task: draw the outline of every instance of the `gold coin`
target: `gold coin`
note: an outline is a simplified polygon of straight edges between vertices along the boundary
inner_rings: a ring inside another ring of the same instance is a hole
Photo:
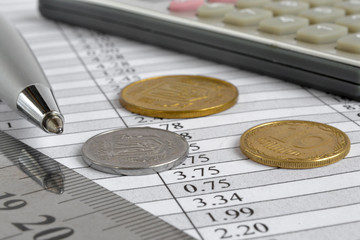
[[[254,161],[265,165],[283,168],[291,168],[295,169],[310,168],[325,166],[337,162],[346,156],[350,149],[350,141],[347,135],[337,128],[321,123],[307,121],[287,120],[285,121],[278,121],[266,123],[256,126],[246,131],[242,136],[240,142],[240,147],[242,151],[246,156]]]
[[[135,82],[125,87],[121,92],[120,102],[125,109],[138,114],[154,117],[167,118],[188,118],[199,117],[217,113],[226,110],[235,104],[237,100],[238,94],[237,88],[233,85],[227,82],[218,79],[203,76],[181,75],[175,75],[171,76],[164,76],[145,79]]]

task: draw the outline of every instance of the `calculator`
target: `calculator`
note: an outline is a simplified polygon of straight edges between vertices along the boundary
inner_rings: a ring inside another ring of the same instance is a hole
[[[39,8],[42,15],[48,18],[152,44],[182,52],[188,54],[259,73],[350,98],[360,101],[360,0],[250,0],[92,0],[39,0]]]

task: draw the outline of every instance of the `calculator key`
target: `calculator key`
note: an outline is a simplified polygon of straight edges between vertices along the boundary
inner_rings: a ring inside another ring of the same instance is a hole
[[[236,7],[241,8],[246,8],[261,7],[267,3],[271,2],[269,1],[271,0],[237,0],[236,3]]]
[[[360,14],[356,14],[358,15],[353,15],[340,18],[336,21],[336,23],[344,26],[348,27],[349,31],[352,32],[360,32]]]
[[[311,9],[305,10],[299,13],[299,16],[301,16],[309,19],[311,24],[322,23],[331,22],[335,22],[335,20],[341,17],[345,16],[345,10],[337,8],[331,7],[316,7]]]
[[[198,9],[197,8],[204,4],[204,1],[206,0],[172,0],[169,5],[168,9],[171,11],[176,12],[190,11],[194,11]]]
[[[274,15],[294,15],[298,13],[303,10],[305,10],[309,8],[309,4],[305,2],[297,1],[287,1],[289,0],[286,1],[272,2],[264,5],[264,8],[273,11]]]
[[[337,41],[340,38],[346,35],[348,31],[346,27],[341,26],[334,24],[326,23],[321,24],[313,25],[299,29],[296,34],[296,40],[317,44],[332,43]]]
[[[297,30],[301,28],[309,25],[309,20],[305,18],[294,16],[281,16],[273,18],[267,19],[266,19],[260,22],[259,26],[259,30],[262,31],[274,34],[279,35],[289,34],[296,33]]]
[[[336,48],[345,51],[355,53],[360,53],[360,33],[356,33],[358,34],[354,34],[350,35],[340,38],[337,42]]]
[[[343,1],[336,4],[335,3],[335,7],[341,8],[345,10],[347,14],[353,14],[360,13],[360,0],[350,0],[348,1]]]
[[[197,13],[198,16],[204,18],[223,17],[225,14],[226,13],[232,10],[234,10],[234,6],[232,4],[222,3],[209,3],[203,5],[198,8]]]
[[[256,25],[261,21],[267,18],[273,17],[272,16],[272,12],[267,10],[256,8],[247,8],[243,9],[239,9],[231,11],[225,14],[223,21],[226,23],[241,26],[247,26]]]
[[[217,3],[215,2],[224,3],[234,3],[238,0],[208,0],[209,3]]]
[[[336,3],[337,2],[341,1],[339,0],[301,0],[307,2],[313,7],[322,6],[330,6]]]

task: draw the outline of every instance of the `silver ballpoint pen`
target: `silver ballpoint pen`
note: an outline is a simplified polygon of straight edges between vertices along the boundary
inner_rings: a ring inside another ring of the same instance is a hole
[[[4,17],[0,16],[0,98],[12,109],[16,111],[40,128],[49,133],[59,134],[63,132],[64,119],[59,109],[49,84],[39,64],[23,38],[19,33]]]

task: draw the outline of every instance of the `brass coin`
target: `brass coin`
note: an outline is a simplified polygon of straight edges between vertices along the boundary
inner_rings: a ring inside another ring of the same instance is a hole
[[[346,156],[350,149],[350,141],[347,135],[337,128],[321,123],[307,121],[287,120],[285,121],[278,121],[266,123],[256,126],[246,131],[242,136],[240,142],[240,146],[241,150],[246,156],[254,161],[265,165],[283,168],[291,168],[295,169],[310,168],[325,166],[337,162]]]
[[[145,79],[135,82],[125,87],[121,92],[120,102],[125,109],[138,114],[154,117],[167,118],[191,118],[204,116],[217,113],[226,110],[235,104],[237,100],[238,94],[237,88],[233,85],[227,82],[218,79],[203,76],[181,75],[175,75],[171,76],[164,76]]]

